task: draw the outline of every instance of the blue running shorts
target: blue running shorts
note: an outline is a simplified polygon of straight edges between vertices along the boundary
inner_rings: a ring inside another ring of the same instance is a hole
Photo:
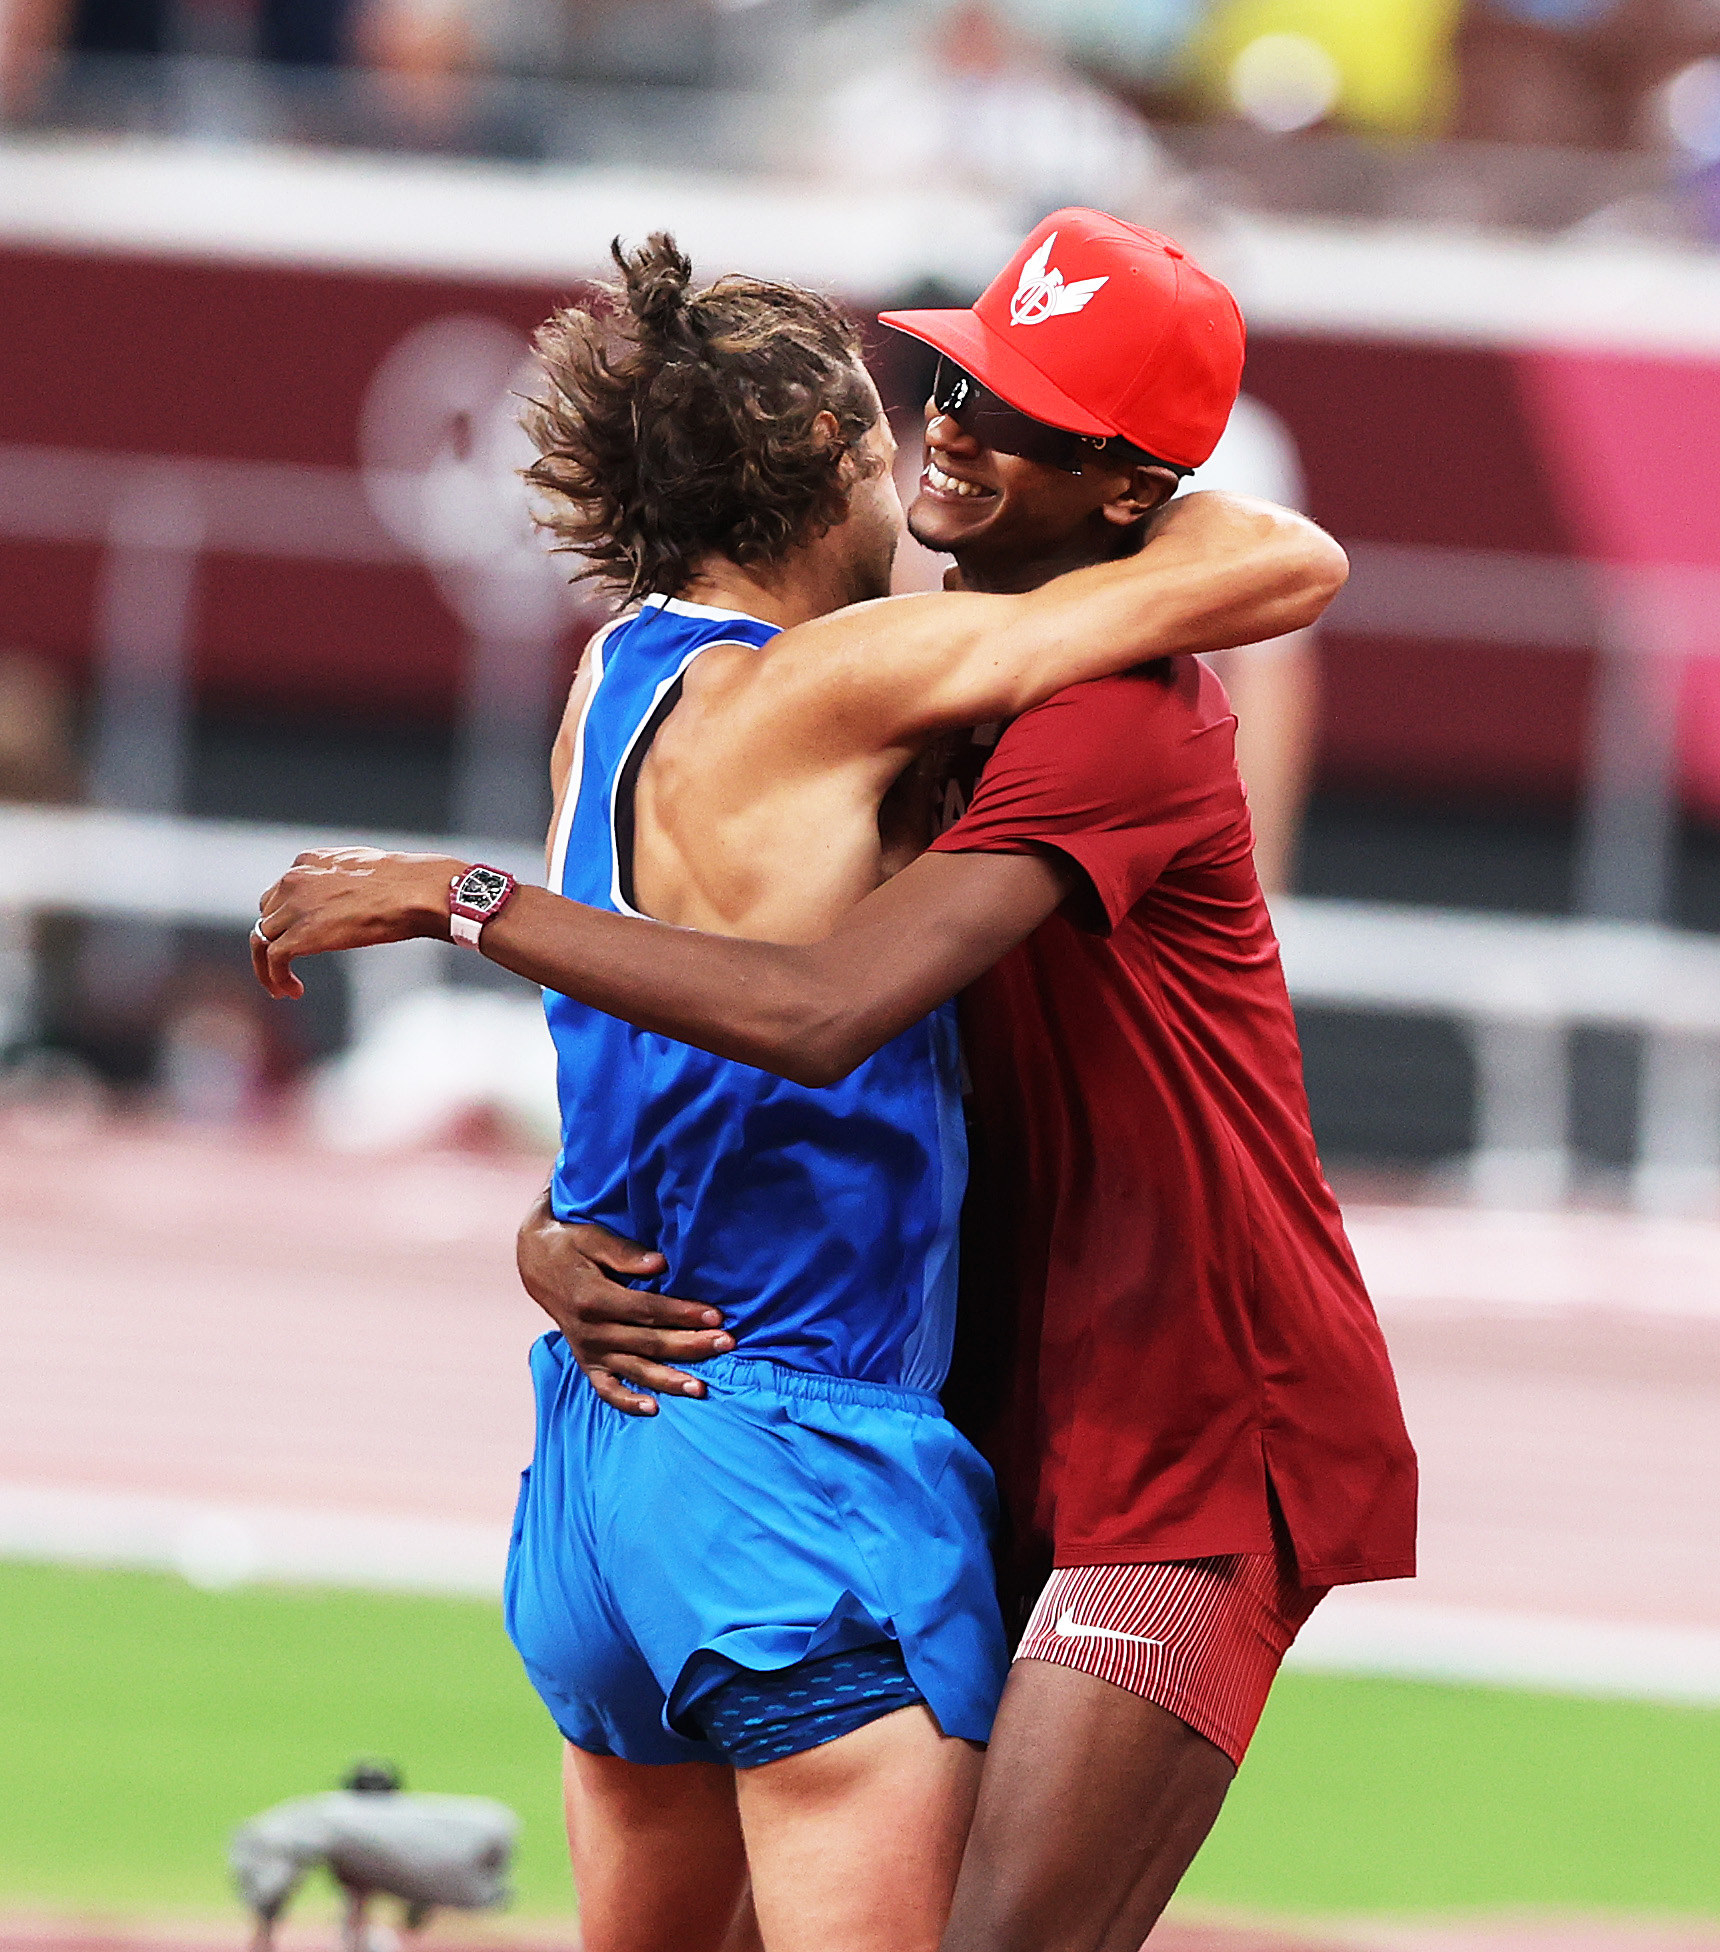
[[[946,1735],[987,1741],[1008,1665],[989,1549],[997,1509],[990,1469],[944,1417],[935,1396],[728,1355],[700,1365],[706,1398],[661,1397],[655,1417],[633,1418],[601,1402],[555,1332],[531,1351],[538,1428],[532,1465],[523,1477],[505,1579],[505,1623],[531,1680],[563,1735],[580,1749],[646,1764],[726,1759],[700,1732],[699,1704],[746,1669],[762,1675],[891,1639],[899,1644],[906,1671]]]

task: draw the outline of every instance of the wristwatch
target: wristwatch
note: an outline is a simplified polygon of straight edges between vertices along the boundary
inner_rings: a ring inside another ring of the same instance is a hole
[[[518,882],[512,875],[491,866],[478,864],[453,879],[450,885],[450,936],[453,941],[478,950],[483,926],[499,913],[514,893]]]

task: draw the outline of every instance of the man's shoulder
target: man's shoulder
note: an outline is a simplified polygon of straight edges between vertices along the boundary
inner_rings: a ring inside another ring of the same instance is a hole
[[[955,750],[943,774],[940,831],[946,834],[961,820],[964,833],[975,838],[999,822],[1010,827],[1033,822],[1064,832],[1103,830],[1193,818],[1222,825],[1232,822],[1244,803],[1236,772],[1228,702],[1214,677],[1191,658],[1179,658],[1069,688],[1003,726],[979,726]]]
[[[1069,687],[1013,721],[1004,732],[998,755],[1066,767],[1077,753],[1088,755],[1088,762],[1120,766],[1130,772],[1161,768],[1171,753],[1196,749],[1205,757],[1211,742],[1198,740],[1198,734],[1228,726],[1231,708],[1217,680],[1198,659],[1184,656],[1157,660],[1127,672]]]

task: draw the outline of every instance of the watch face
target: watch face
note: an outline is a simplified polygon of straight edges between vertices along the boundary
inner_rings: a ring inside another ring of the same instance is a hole
[[[486,914],[498,906],[508,891],[508,878],[497,871],[482,867],[471,869],[463,878],[458,889],[458,899],[462,905]]]

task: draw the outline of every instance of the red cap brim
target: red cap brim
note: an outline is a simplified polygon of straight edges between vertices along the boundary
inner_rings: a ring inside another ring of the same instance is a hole
[[[879,314],[879,323],[915,336],[952,359],[1002,399],[1021,412],[1050,425],[1093,437],[1113,437],[1118,431],[1075,402],[971,309],[891,312]]]

